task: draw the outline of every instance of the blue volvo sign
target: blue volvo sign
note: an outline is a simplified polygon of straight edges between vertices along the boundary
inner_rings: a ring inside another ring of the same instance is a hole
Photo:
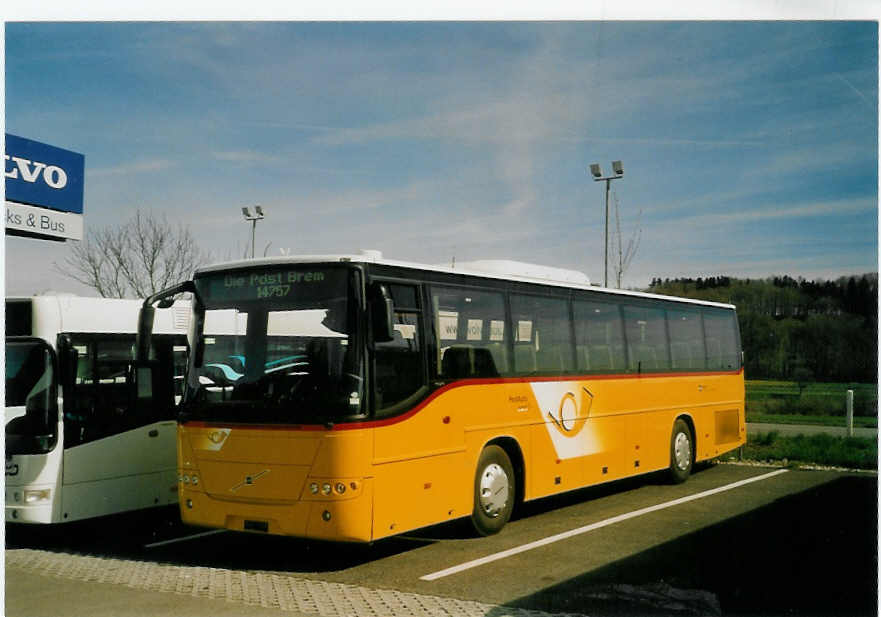
[[[5,147],[5,174],[6,200],[41,207],[78,214],[83,214],[84,156],[81,154],[10,134],[6,134]]]

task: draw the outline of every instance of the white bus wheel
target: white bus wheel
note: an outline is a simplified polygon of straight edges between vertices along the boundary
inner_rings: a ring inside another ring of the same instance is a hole
[[[474,483],[474,504],[471,520],[475,530],[480,536],[487,536],[499,532],[509,519],[513,510],[516,492],[516,480],[511,462],[505,451],[500,446],[490,445],[483,450],[477,465]]]

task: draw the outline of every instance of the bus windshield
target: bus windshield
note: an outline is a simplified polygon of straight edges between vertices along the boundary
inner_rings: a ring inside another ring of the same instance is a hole
[[[360,414],[364,395],[362,359],[357,342],[358,306],[354,271],[346,268],[325,266],[289,267],[208,274],[195,279],[197,297],[195,328],[196,345],[181,413],[184,419],[302,424],[335,422]]]
[[[16,454],[48,452],[54,446],[57,429],[54,372],[51,349],[45,342],[31,339],[22,340],[6,339],[6,410],[5,414],[6,454]]]

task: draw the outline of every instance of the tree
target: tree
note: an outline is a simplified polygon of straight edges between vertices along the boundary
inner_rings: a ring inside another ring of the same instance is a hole
[[[620,216],[620,212],[619,201],[617,193],[613,193],[614,203],[615,225],[615,232],[612,238],[612,250],[617,256],[613,255],[613,261],[612,265],[617,288],[621,288],[623,276],[629,267],[635,255],[639,245],[641,234],[640,220],[642,211],[637,215],[636,223],[633,231],[629,237],[625,241],[622,235]]]
[[[62,264],[54,263],[56,271],[96,290],[100,296],[115,298],[142,298],[191,277],[193,270],[205,261],[205,257],[188,228],[182,225],[172,226],[164,217],[158,218],[152,214],[138,211],[133,218],[117,226],[109,226],[87,232],[83,241],[71,244],[71,253]]]

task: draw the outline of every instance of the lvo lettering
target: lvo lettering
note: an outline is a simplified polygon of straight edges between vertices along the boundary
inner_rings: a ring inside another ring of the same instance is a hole
[[[63,189],[67,184],[68,180],[66,172],[58,166],[43,163],[19,157],[4,155],[6,165],[5,170],[5,177],[12,179],[20,178],[25,181],[34,184],[41,175],[45,183],[50,187],[54,189]],[[10,168],[10,161],[14,161],[15,165]]]

